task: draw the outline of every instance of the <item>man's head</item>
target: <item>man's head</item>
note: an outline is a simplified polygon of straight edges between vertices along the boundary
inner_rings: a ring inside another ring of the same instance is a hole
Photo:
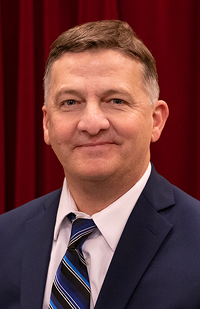
[[[58,37],[53,44],[46,64],[46,69],[44,81],[45,95],[45,103],[47,100],[48,94],[51,82],[51,71],[53,63],[65,53],[69,52],[72,53],[78,53],[86,51],[91,51],[109,50],[109,49],[118,51],[138,61],[142,64],[142,72],[144,88],[151,104],[155,103],[158,99],[159,93],[158,79],[155,61],[151,53],[143,43],[135,34],[130,26],[125,22],[117,20],[104,20],[97,22],[92,22],[77,26],[65,32]]]
[[[141,178],[149,163],[150,157],[150,143],[158,140],[168,116],[168,109],[165,101],[157,100],[158,92],[154,91],[157,87],[157,77],[154,59],[146,47],[136,37],[127,24],[115,21],[106,21],[87,24],[71,30],[58,38],[52,47],[47,65],[46,77],[48,91],[46,103],[43,108],[43,116],[44,138],[46,143],[51,146],[63,166],[70,189],[73,183],[76,191],[78,182],[83,184],[90,183],[88,187],[91,191],[91,184],[106,185],[115,189],[121,195],[132,186]],[[110,47],[112,42],[116,42],[115,47]],[[95,37],[94,33],[98,33],[98,38]],[[117,35],[117,40],[113,34]]]

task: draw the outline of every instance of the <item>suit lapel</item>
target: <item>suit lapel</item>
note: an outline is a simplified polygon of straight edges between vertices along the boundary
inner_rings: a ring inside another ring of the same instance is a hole
[[[56,194],[56,198],[52,200],[43,207],[41,212],[38,216],[31,220],[27,222],[25,234],[24,247],[24,251],[22,264],[22,268],[21,299],[21,309],[25,309],[42,308],[43,299],[46,280],[47,273],[51,250],[53,236],[58,204],[59,200],[59,194]]]
[[[173,205],[173,195],[171,185],[153,170],[150,178],[133,211],[128,220],[112,260],[101,290],[96,304],[95,309],[109,308],[124,309],[134,291],[149,265],[172,228],[172,225],[157,212]],[[27,309],[42,308],[43,298],[50,255],[54,229],[60,192],[54,196],[54,199],[48,202],[39,215],[27,223],[24,244],[24,251],[22,268],[21,309]]]
[[[115,252],[105,279],[96,304],[95,309],[109,308],[124,309],[138,284],[160,247],[172,229],[172,225],[167,221],[157,212],[156,208],[163,209],[172,205],[173,205],[173,195],[171,187],[165,180],[158,177],[159,183],[156,179],[157,175],[154,170],[150,180],[135,206],[133,211],[128,220]],[[153,182],[157,192],[152,187]],[[162,193],[165,187],[165,192]]]

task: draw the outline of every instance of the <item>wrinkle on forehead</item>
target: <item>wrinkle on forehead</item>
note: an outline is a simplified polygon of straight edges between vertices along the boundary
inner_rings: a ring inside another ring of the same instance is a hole
[[[141,63],[117,51],[109,50],[105,51],[101,51],[97,53],[85,52],[79,54],[69,53],[65,54],[54,63],[52,70],[51,87],[50,91],[53,96],[60,96],[69,93],[80,96],[84,96],[88,93],[98,96],[116,94],[116,95],[120,93],[127,95],[136,91],[137,92],[144,92],[144,88],[142,74],[142,67]]]

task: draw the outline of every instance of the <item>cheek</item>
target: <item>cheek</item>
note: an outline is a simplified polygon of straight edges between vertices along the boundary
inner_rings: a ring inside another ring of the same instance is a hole
[[[135,119],[132,117],[128,117],[124,118],[122,117],[120,121],[117,122],[115,127],[118,134],[125,140],[129,141],[137,139],[137,137],[141,132],[141,128],[140,124],[137,119]]]
[[[71,154],[71,144],[70,144],[72,139],[70,134],[69,129],[66,125],[58,124],[60,125],[52,126],[50,136],[50,143],[53,150],[58,159],[62,165],[67,161]]]
[[[51,145],[60,145],[67,142],[71,140],[72,135],[72,131],[69,125],[65,122],[57,121],[56,124],[51,124],[50,126],[49,133],[50,131],[49,136]]]
[[[144,148],[149,147],[151,139],[152,126],[152,122],[146,118],[146,119],[142,121],[138,121],[138,119],[134,119],[125,121],[121,127],[121,136],[130,146],[131,147],[135,148],[140,147]]]

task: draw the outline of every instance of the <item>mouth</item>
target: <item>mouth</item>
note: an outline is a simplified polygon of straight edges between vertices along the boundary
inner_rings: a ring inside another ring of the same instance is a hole
[[[89,143],[85,143],[78,146],[79,147],[93,147],[104,146],[114,144],[113,142],[87,142]]]
[[[90,142],[81,143],[77,145],[76,145],[75,149],[84,151],[95,152],[95,153],[100,151],[101,152],[107,151],[114,145],[116,145],[116,143],[112,141],[94,141],[92,142],[88,141]]]

